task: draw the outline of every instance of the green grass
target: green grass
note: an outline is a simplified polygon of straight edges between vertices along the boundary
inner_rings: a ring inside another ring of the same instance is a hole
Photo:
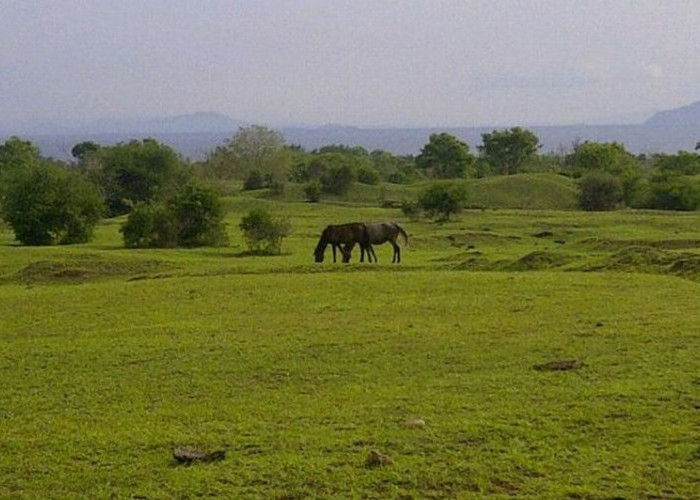
[[[233,498],[431,498],[523,497],[528,498],[694,498],[699,490],[700,430],[697,423],[700,404],[700,270],[691,266],[700,255],[699,215],[652,212],[587,213],[525,210],[470,210],[446,224],[405,220],[398,210],[338,203],[311,204],[244,197],[227,198],[232,247],[186,250],[125,250],[120,245],[117,220],[100,225],[94,243],[70,247],[30,248],[15,246],[8,232],[0,233],[0,497],[109,497],[184,498],[215,495]],[[312,264],[312,251],[321,230],[328,223],[354,220],[398,220],[412,235],[401,266],[392,265],[389,245],[378,247],[379,265]],[[237,226],[241,216],[257,203],[291,219],[293,230],[279,257],[247,256]],[[228,451],[222,462],[179,467],[170,455],[177,445]],[[560,359],[580,359],[586,366],[571,372],[537,372],[532,365]],[[393,457],[394,465],[369,470],[363,463],[372,449]],[[424,419],[425,427],[408,429],[403,423],[412,416]]]

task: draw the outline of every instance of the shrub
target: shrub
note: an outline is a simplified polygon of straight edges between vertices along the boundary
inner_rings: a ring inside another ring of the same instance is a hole
[[[245,180],[243,186],[243,190],[255,190],[262,189],[266,187],[265,180],[262,174],[259,170],[252,170],[248,175]]]
[[[322,190],[321,183],[317,181],[313,181],[308,183],[304,187],[304,193],[306,198],[308,202],[316,203],[320,201]]]
[[[71,244],[88,242],[91,237],[93,229],[103,212],[104,202],[96,187],[74,171],[70,171],[53,164],[41,163],[14,170],[8,176],[3,189],[5,198],[2,207],[3,218],[12,228],[17,239],[23,244],[30,245]]]
[[[247,215],[243,217],[239,226],[244,233],[244,237],[251,252],[259,254],[277,254],[281,253],[281,246],[282,240],[290,233],[290,225],[288,221],[283,219],[275,220],[267,210],[260,208],[254,208]]]
[[[164,202],[143,202],[136,205],[121,229],[126,247],[132,248],[146,248],[153,247],[160,248],[180,246],[185,247],[226,245],[227,238],[223,216],[223,209],[218,196],[214,191],[194,183],[189,183],[179,189],[173,197]]]
[[[401,205],[401,210],[403,214],[411,220],[415,220],[419,219],[422,213],[422,209],[420,204],[415,201],[404,201]]]
[[[164,248],[177,246],[177,231],[175,221],[173,216],[164,203],[148,202],[141,202],[134,206],[127,219],[120,229],[124,239],[125,247],[130,248]]]
[[[650,208],[669,210],[692,211],[700,208],[700,181],[691,177],[683,176],[677,176],[665,179],[661,179],[652,183],[650,193]]]
[[[269,184],[270,192],[270,193],[275,196],[283,196],[286,190],[286,183],[282,181],[274,181]]]
[[[593,171],[581,178],[579,182],[579,207],[584,210],[589,211],[605,211],[612,210],[620,206],[623,200],[624,193],[622,181],[611,174],[601,171]]]
[[[340,195],[346,194],[356,179],[356,172],[352,165],[348,163],[332,166],[321,176],[321,183],[323,191],[333,194]]]
[[[449,220],[450,216],[460,213],[463,205],[466,200],[466,190],[463,184],[441,183],[434,183],[419,194],[418,203],[428,216],[439,221],[444,221]]]
[[[224,211],[218,194],[211,189],[200,185],[194,182],[190,182],[182,187],[176,192],[175,196],[166,202],[173,215],[177,229],[177,242],[179,246],[189,247],[202,246],[219,246],[227,244],[228,240],[224,220]]]

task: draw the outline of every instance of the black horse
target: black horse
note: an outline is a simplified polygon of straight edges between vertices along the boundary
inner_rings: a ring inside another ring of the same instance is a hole
[[[394,222],[383,222],[379,223],[369,223],[365,224],[369,239],[369,244],[362,247],[362,254],[367,251],[369,263],[374,257],[374,262],[378,261],[372,245],[377,245],[382,244],[388,241],[392,244],[394,252],[393,254],[392,263],[400,263],[401,259],[401,249],[397,242],[399,235],[404,239],[405,246],[408,246],[408,236],[404,229]]]
[[[333,261],[336,262],[336,252],[338,248],[341,252],[342,256],[342,261],[345,263],[349,262],[351,256],[351,252],[356,243],[362,247],[361,262],[363,262],[365,252],[368,252],[368,259],[370,254],[367,248],[369,245],[369,237],[367,227],[364,223],[349,223],[340,225],[329,225],[324,229],[314,252],[315,258],[315,262],[319,263],[323,261],[326,247],[330,244],[333,250]]]

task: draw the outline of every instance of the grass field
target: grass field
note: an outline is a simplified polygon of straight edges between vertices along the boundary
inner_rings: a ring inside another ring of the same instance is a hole
[[[123,250],[116,220],[101,224],[93,243],[71,247],[25,248],[14,245],[10,232],[0,233],[0,498],[188,498],[206,496],[237,498],[480,498],[485,496],[539,498],[696,498],[700,493],[700,213],[624,212],[596,214],[538,210],[471,210],[445,225],[404,219],[398,210],[337,203],[311,204],[236,196],[227,199],[232,246],[190,250]],[[312,252],[321,229],[328,223],[352,220],[398,220],[412,236],[401,265],[392,265],[389,245],[376,248],[380,264],[312,264]],[[247,256],[236,223],[255,204],[288,216],[294,228],[279,257]],[[228,452],[225,460],[182,467],[171,456],[176,446]],[[533,365],[574,358],[585,365],[573,371],[537,371]],[[372,449],[391,457],[393,464],[369,469],[364,462]],[[422,418],[424,427],[405,426],[410,418]]]

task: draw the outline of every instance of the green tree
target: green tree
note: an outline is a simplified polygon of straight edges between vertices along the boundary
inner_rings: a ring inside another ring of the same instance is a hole
[[[528,161],[534,158],[540,146],[539,139],[532,131],[519,127],[515,127],[508,130],[495,130],[490,133],[482,134],[482,145],[478,147],[481,154],[493,171],[499,174],[508,175],[523,171]]]
[[[658,171],[659,175],[666,177],[672,175],[696,175],[700,174],[700,155],[685,151],[680,151],[675,155],[663,154],[655,155],[653,159],[654,168]]]
[[[210,153],[205,163],[205,169],[214,178],[244,180],[255,170],[274,181],[278,181],[286,179],[294,156],[293,151],[286,147],[283,135],[279,132],[264,126],[254,125],[248,127],[241,127],[230,140]]]
[[[580,177],[595,171],[608,173],[619,178],[623,188],[623,201],[629,206],[636,206],[643,186],[643,174],[637,159],[620,144],[615,142],[609,143],[587,142],[575,146],[573,152],[566,157],[565,164],[571,168],[574,177]]]
[[[650,189],[650,195],[649,208],[665,210],[693,211],[700,208],[700,182],[697,177],[685,176],[660,177],[653,180]]]
[[[380,174],[373,166],[369,165],[361,165],[357,170],[357,181],[364,184],[375,185],[380,182]]]
[[[261,254],[277,254],[281,253],[281,248],[282,240],[290,233],[291,227],[289,223],[286,219],[274,219],[268,211],[262,208],[254,208],[243,217],[239,226],[243,233],[246,241],[251,252]]]
[[[298,182],[310,183],[319,182],[324,192],[338,195],[342,195],[346,193],[357,179],[358,175],[358,163],[356,157],[348,154],[335,152],[330,152],[326,153],[319,153],[310,155],[307,163],[298,167],[295,171],[294,179]]]
[[[8,175],[4,189],[4,200],[2,206],[2,216],[12,228],[18,241],[27,245],[41,245],[82,243],[91,239],[93,228],[100,218],[104,207],[103,200],[95,186],[84,179],[79,173],[62,168],[54,164],[45,162],[14,169]]]
[[[433,183],[419,194],[418,203],[428,217],[441,221],[449,220],[451,216],[460,213],[467,197],[466,189],[464,185],[460,183]]]
[[[38,164],[41,159],[39,148],[31,142],[20,138],[16,136],[12,136],[0,146],[0,175],[22,167]]]
[[[468,169],[474,162],[474,157],[470,154],[468,145],[450,134],[444,133],[438,133],[430,135],[429,142],[422,148],[420,154],[415,158],[416,166],[436,178],[460,178],[465,177]]]
[[[631,170],[637,169],[637,162],[634,156],[625,149],[624,146],[616,142],[608,143],[600,143],[587,141],[576,145],[575,144],[573,152],[566,157],[565,162],[571,169],[574,177],[580,177],[592,171],[601,171],[609,173],[616,176],[620,176]]]
[[[93,141],[85,141],[75,145],[71,150],[71,155],[76,159],[81,161],[86,159],[90,155],[95,155],[100,150],[101,146]]]
[[[410,156],[397,156],[387,151],[381,150],[375,150],[371,152],[370,157],[375,168],[379,173],[382,180],[393,183],[400,184],[409,183],[419,178],[414,159]]]
[[[369,157],[369,153],[366,149],[361,146],[352,146],[341,144],[334,144],[330,145],[324,146],[313,152],[318,154],[331,153],[336,153],[353,156],[360,157]]]
[[[145,139],[141,141],[135,140],[125,143],[120,143],[114,146],[100,148],[98,153],[99,159],[92,170],[88,175],[102,188],[108,205],[110,215],[117,215],[129,212],[132,206],[139,202],[153,199],[160,200],[167,198],[177,186],[185,182],[189,175],[180,156],[171,147],[164,145],[153,139]]]

